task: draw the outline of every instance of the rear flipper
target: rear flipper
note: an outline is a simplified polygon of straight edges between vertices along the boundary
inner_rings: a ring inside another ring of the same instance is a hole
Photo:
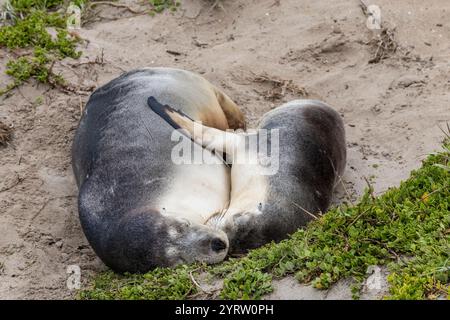
[[[232,132],[224,131],[203,125],[199,122],[195,121],[181,111],[176,110],[169,106],[160,104],[154,97],[148,97],[148,104],[152,110],[156,113],[175,129],[181,129],[181,132],[190,138],[196,143],[211,151],[214,151],[218,153],[223,153],[232,158],[238,144],[242,138],[242,136]]]

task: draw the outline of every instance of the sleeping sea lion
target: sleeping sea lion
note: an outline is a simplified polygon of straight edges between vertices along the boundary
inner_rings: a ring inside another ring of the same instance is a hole
[[[97,89],[91,96],[85,108],[73,141],[72,154],[73,169],[79,189],[78,207],[82,228],[91,246],[104,263],[117,272],[145,272],[152,268],[199,261],[214,263],[222,260],[227,254],[229,244],[226,234],[219,229],[204,225],[210,216],[227,208],[229,201],[229,168],[209,151],[203,152],[204,162],[195,164],[176,160],[174,151],[182,138],[173,135],[174,129],[148,107],[147,98],[152,96],[181,110],[194,119],[221,130],[244,127],[243,115],[229,97],[199,75],[183,70],[167,68],[147,68],[128,72]],[[200,145],[193,145],[192,153],[203,151]]]
[[[194,141],[208,149],[227,153],[227,159],[232,159],[230,204],[227,210],[210,218],[207,224],[221,229],[228,235],[231,253],[239,253],[262,245],[268,242],[282,240],[312,219],[319,213],[324,213],[330,205],[335,184],[343,173],[346,161],[346,148],[344,126],[340,115],[332,108],[321,101],[313,100],[294,100],[264,114],[255,132],[239,133],[227,132],[201,124],[169,105],[158,104],[149,99],[150,106],[175,128],[179,128]]]

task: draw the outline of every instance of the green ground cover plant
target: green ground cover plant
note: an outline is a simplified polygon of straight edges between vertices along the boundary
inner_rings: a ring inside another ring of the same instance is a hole
[[[84,11],[89,10],[96,4],[111,4],[115,6],[115,2],[102,1],[98,2],[85,0],[70,1],[66,0],[10,0],[1,8],[0,21],[0,47],[5,48],[14,57],[6,63],[6,72],[12,79],[11,83],[0,89],[0,96],[19,86],[30,79],[34,79],[40,83],[45,83],[55,87],[64,86],[64,79],[52,70],[54,63],[68,57],[78,59],[83,52],[77,50],[77,44],[82,40],[79,36],[71,34],[67,27],[67,7],[71,4],[75,4]],[[180,1],[170,0],[149,0],[150,7],[147,11],[151,14],[159,13],[165,10],[175,11],[180,5]],[[128,7],[125,5],[116,4],[120,8]]]
[[[77,59],[82,53],[75,48],[79,38],[70,36],[67,28],[65,14],[54,10],[63,6],[64,0],[10,0],[3,9],[3,18],[0,30],[0,46],[7,49],[14,58],[10,59],[6,65],[6,74],[12,77],[12,82],[0,91],[1,95],[17,87],[31,78],[43,83],[49,84],[53,86],[62,85],[64,81],[62,77],[52,72],[52,67],[55,61],[69,57]],[[50,34],[53,29],[55,34]]]
[[[208,266],[199,264],[183,265],[173,269],[159,268],[142,275],[119,275],[109,271],[95,275],[89,287],[79,292],[79,299],[185,299],[199,294],[204,289],[194,280],[206,275],[210,278],[224,280],[218,296],[224,299],[258,299],[272,291],[271,280],[293,274],[301,283],[309,283],[320,289],[326,289],[342,278],[352,278],[355,284],[353,288],[354,298],[358,298],[361,284],[367,276],[367,269],[374,265],[386,265],[391,273],[388,277],[390,292],[384,299],[424,299],[449,298],[450,262],[450,139],[443,143],[444,151],[429,156],[423,162],[421,168],[412,172],[409,178],[397,187],[391,188],[380,196],[375,197],[370,187],[356,205],[345,204],[332,209],[324,215],[279,243],[273,243],[251,251],[244,257],[230,259],[218,265]]]

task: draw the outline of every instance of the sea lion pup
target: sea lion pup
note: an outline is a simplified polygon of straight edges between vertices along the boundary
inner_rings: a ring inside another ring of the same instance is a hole
[[[295,100],[281,106],[265,114],[261,120],[256,132],[240,133],[225,132],[196,123],[186,115],[167,106],[153,104],[152,107],[173,126],[181,129],[196,142],[211,150],[226,152],[233,162],[231,172],[231,196],[229,208],[222,214],[218,214],[209,220],[209,224],[220,228],[227,233],[230,243],[230,252],[239,253],[262,245],[268,242],[282,240],[312,219],[327,210],[330,204],[335,184],[344,171],[346,159],[346,148],[344,127],[340,115],[325,103],[314,100]]]
[[[194,119],[219,129],[242,128],[245,120],[237,107],[228,97],[199,75],[186,71],[167,68],[149,68],[128,72],[97,89],[90,97],[75,135],[72,151],[73,169],[79,189],[79,216],[83,230],[91,246],[106,265],[118,272],[145,272],[154,267],[201,261],[208,263],[220,262],[226,255],[229,243],[226,235],[223,231],[204,225],[211,215],[226,208],[229,202],[229,168],[209,151],[203,152],[204,164],[174,163],[171,157],[180,137],[173,141],[173,128],[148,107],[147,99],[150,95],[181,110]],[[191,152],[203,151],[202,147],[195,144]],[[190,139],[181,136],[186,140],[192,145]]]

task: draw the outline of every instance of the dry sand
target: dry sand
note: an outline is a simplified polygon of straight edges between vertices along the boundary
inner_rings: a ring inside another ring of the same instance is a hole
[[[102,7],[101,16],[111,18],[85,25],[78,34],[88,41],[80,48],[85,53],[79,61],[67,59],[57,67],[72,84],[80,87],[99,86],[127,70],[147,66],[172,66],[198,72],[229,94],[241,106],[251,126],[264,113],[285,101],[300,97],[290,91],[275,101],[266,100],[272,85],[252,81],[253,75],[292,81],[293,86],[305,87],[310,97],[323,99],[341,113],[346,124],[348,144],[348,165],[344,179],[347,191],[354,197],[360,195],[366,186],[365,177],[371,180],[377,193],[404,180],[427,154],[439,149],[443,135],[438,126],[450,121],[450,2],[446,0],[414,1],[400,0],[396,1],[378,0],[373,2],[381,7],[382,18],[385,25],[396,29],[397,41],[401,48],[396,54],[376,64],[368,64],[376,49],[368,43],[376,34],[365,25],[366,20],[359,6],[359,0],[326,1],[288,0],[222,0],[222,5],[210,10],[212,1],[184,0],[178,12],[158,14],[154,17],[133,14],[118,8]],[[75,293],[66,288],[66,267],[74,263],[81,267],[83,281],[96,272],[105,268],[90,248],[81,230],[77,215],[77,192],[71,169],[70,156],[71,141],[80,116],[80,109],[89,96],[63,92],[30,82],[14,92],[10,97],[0,97],[0,121],[13,126],[15,130],[11,144],[0,149],[0,299],[71,298]],[[331,294],[304,287],[289,278],[277,283],[273,298],[349,298],[347,285],[342,281]],[[8,54],[3,48],[0,52],[0,81],[3,87],[9,80],[4,74]],[[136,2],[130,2],[134,9],[140,7]]]

